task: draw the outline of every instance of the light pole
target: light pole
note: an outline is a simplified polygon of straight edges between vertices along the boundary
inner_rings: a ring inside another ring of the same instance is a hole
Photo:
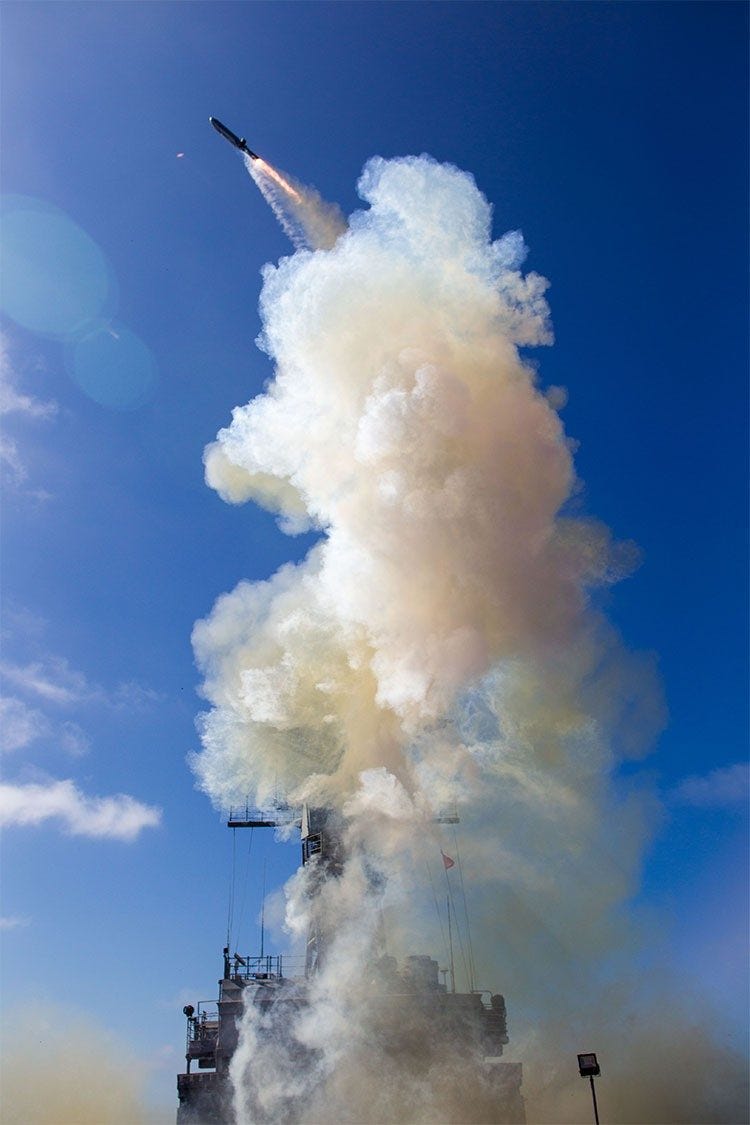
[[[595,1053],[578,1054],[579,1074],[583,1077],[589,1077],[591,1086],[595,1124],[599,1125],[599,1120],[595,1089],[594,1078],[601,1073],[597,1058]]]

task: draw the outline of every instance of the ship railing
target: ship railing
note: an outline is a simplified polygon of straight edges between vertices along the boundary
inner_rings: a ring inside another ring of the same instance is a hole
[[[285,975],[286,979],[302,977],[305,975],[305,969],[306,959],[304,954],[297,955],[286,953],[283,962]]]
[[[229,959],[232,963],[231,976],[245,982],[251,981],[280,980],[304,974],[304,957],[300,956],[280,954],[242,957],[236,954]]]
[[[240,806],[229,806],[227,824],[231,828],[244,827],[265,827],[288,828],[299,825],[301,818],[301,809],[297,806],[292,806],[282,801],[273,802],[267,807],[254,806],[247,803]]]
[[[245,958],[246,963],[242,974],[244,979],[269,980],[283,979],[284,975],[283,954],[269,955]]]
[[[218,1028],[219,1016],[218,1002],[214,1001],[198,1001],[195,1015],[189,1020],[193,1030],[193,1038],[204,1038],[209,1036]]]
[[[213,1052],[218,1037],[219,1023],[219,1013],[217,1001],[199,1001],[194,1015],[188,1017],[186,1043],[186,1059],[199,1058],[205,1054]]]

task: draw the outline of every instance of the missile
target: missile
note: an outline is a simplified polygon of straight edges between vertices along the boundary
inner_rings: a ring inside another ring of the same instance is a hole
[[[240,138],[215,117],[209,117],[209,121],[217,132],[235,147],[244,152],[253,160],[260,159],[257,154],[250,150],[244,138]]]

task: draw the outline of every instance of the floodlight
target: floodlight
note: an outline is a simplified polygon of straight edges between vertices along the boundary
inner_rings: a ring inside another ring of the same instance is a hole
[[[578,1055],[579,1072],[582,1077],[596,1076],[600,1075],[600,1068],[597,1061],[597,1057],[595,1053],[584,1053]]]
[[[600,1075],[601,1071],[595,1053],[579,1053],[577,1057],[578,1058],[579,1072],[581,1077],[588,1077],[590,1081],[593,1104],[595,1124],[599,1125],[598,1109],[595,1090],[594,1077]]]

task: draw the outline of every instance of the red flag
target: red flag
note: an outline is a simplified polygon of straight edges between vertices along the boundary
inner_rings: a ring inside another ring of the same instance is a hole
[[[455,861],[444,853],[441,848],[441,854],[443,861],[444,867],[447,871],[455,865]]]

